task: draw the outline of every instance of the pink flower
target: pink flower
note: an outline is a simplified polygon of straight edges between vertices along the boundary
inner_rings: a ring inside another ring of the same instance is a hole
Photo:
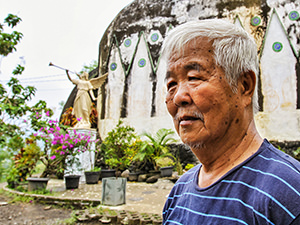
[[[63,145],[62,146],[63,151],[65,149],[67,149],[67,146]]]
[[[77,121],[79,121],[83,118],[79,117],[81,118],[77,118]]]
[[[62,151],[61,150],[60,155],[64,155],[65,153],[66,152]]]
[[[46,112],[46,116],[50,117],[48,116],[50,116],[50,112],[48,111]]]
[[[52,159],[50,160],[53,160],[57,157],[54,155],[53,154],[50,158]]]

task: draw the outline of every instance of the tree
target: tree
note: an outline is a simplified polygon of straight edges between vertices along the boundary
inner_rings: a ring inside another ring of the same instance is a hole
[[[84,65],[82,70],[79,72],[80,74],[84,72],[88,72],[88,73],[92,71],[93,70],[98,67],[98,62],[97,60],[93,60],[89,65]]]
[[[36,92],[36,88],[32,86],[23,86],[20,82],[18,78],[23,72],[25,68],[21,65],[18,65],[12,72],[12,76],[6,85],[0,83],[0,158],[9,158],[12,162],[12,155],[24,148],[26,141],[26,134],[28,137],[28,127],[23,126],[24,119],[30,121],[30,129],[36,131],[48,122],[40,119],[42,113],[46,113],[49,115],[53,114],[52,110],[48,108],[46,102],[41,100],[33,106],[29,106],[28,104]],[[5,57],[15,51],[18,44],[23,36],[23,34],[13,29],[23,20],[15,15],[10,14],[4,19],[4,23],[0,24],[0,53],[1,57]],[[4,32],[5,25],[13,30],[11,33]],[[1,171],[3,171],[3,167],[4,159],[0,163],[0,177],[2,176]]]

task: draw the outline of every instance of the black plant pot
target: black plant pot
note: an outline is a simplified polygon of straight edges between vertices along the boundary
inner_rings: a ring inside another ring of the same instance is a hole
[[[169,166],[167,167],[161,167],[160,169],[162,178],[163,177],[171,177],[172,175],[173,170],[173,166]]]
[[[66,175],[64,176],[65,180],[65,183],[66,189],[77,189],[79,185],[79,180],[81,176],[79,175]]]
[[[101,169],[101,178],[115,177],[116,175],[115,176],[116,170],[114,169]]]
[[[85,176],[86,184],[97,184],[99,180],[100,175],[100,171],[88,171],[84,172]]]

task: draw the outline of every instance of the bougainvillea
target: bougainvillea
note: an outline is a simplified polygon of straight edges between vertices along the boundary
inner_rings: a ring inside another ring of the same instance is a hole
[[[78,160],[77,155],[82,153],[86,151],[91,151],[90,147],[92,143],[95,143],[99,140],[91,140],[91,134],[86,134],[79,133],[74,129],[67,129],[58,125],[58,121],[50,120],[48,126],[40,128],[38,132],[33,135],[37,138],[43,140],[45,147],[47,150],[46,156],[45,156],[43,161],[46,166],[45,173],[44,171],[43,176],[46,176],[52,172],[54,168],[57,168],[57,165],[62,165],[63,163],[62,169],[65,169],[67,167],[72,168],[73,163],[79,163],[75,160]]]

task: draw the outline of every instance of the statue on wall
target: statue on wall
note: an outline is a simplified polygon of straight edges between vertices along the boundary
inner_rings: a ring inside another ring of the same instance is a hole
[[[108,74],[108,73],[105,74],[99,77],[88,80],[88,73],[86,72],[81,73],[83,74],[75,74],[80,78],[78,79],[72,79],[70,75],[68,70],[66,70],[66,75],[67,73],[68,78],[72,83],[76,85],[77,89],[78,89],[76,97],[74,101],[73,108],[73,113],[78,121],[74,127],[74,128],[79,129],[87,129],[91,128],[91,124],[89,119],[91,112],[92,100],[94,101],[98,98],[94,96],[94,94],[93,89],[97,89],[101,87],[101,86],[104,82]]]

